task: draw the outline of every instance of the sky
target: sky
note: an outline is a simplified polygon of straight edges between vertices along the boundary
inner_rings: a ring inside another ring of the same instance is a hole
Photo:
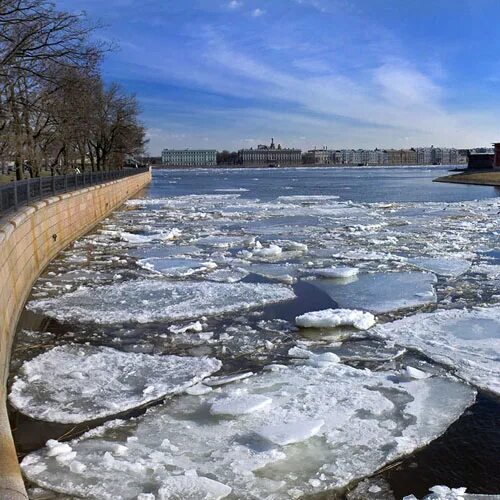
[[[284,146],[306,149],[326,146],[330,148],[390,148],[430,146],[478,147],[500,140],[500,0],[83,0],[55,0],[58,8],[73,12],[84,10],[92,20],[99,20],[103,26],[96,36],[117,45],[117,49],[107,55],[102,66],[105,81],[117,81],[129,92],[136,94],[142,109],[141,118],[147,130],[150,154],[157,155],[165,148],[206,148],[235,150],[270,142],[271,137]]]

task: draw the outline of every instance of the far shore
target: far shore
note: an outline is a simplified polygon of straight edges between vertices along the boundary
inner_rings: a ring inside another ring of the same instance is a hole
[[[457,174],[440,177],[433,180],[435,182],[439,182],[454,183],[478,185],[493,186],[500,186],[500,169],[493,171],[469,172],[464,172]]]

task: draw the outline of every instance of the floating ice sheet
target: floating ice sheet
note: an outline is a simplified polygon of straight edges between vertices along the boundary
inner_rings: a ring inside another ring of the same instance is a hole
[[[458,375],[472,384],[491,391],[500,394],[500,363],[499,359],[500,345],[500,306],[488,308],[480,308],[473,310],[448,310],[425,314],[418,314],[390,323],[376,327],[375,332],[402,345],[419,350],[429,357],[454,369]]]
[[[56,347],[23,364],[12,386],[9,398],[12,405],[23,413],[33,418],[60,423],[77,423],[113,415],[161,398],[167,395],[177,394],[220,369],[221,362],[212,358],[170,356],[153,356],[144,354],[126,353],[111,348],[85,345],[65,345]]]
[[[180,258],[154,258],[139,259],[138,264],[146,269],[158,272],[166,276],[175,277],[189,276],[193,274],[215,269],[217,266],[214,262]]]
[[[428,495],[424,496],[422,500],[494,500],[500,500],[500,494],[496,495],[472,494],[466,493],[467,488],[463,487],[459,488],[451,488],[441,485],[430,488],[430,492]],[[417,497],[413,495],[408,495],[403,498],[403,500],[417,500]]]
[[[333,267],[335,268],[313,269],[309,271],[318,276],[326,278],[347,278],[352,277],[357,275],[359,271],[358,268],[348,267]]]
[[[315,311],[307,313],[300,316],[296,317],[296,325],[307,328],[333,328],[338,326],[347,325],[353,326],[358,329],[366,330],[375,324],[375,317],[370,313],[356,310],[346,309],[325,309],[327,310]]]
[[[218,315],[262,306],[267,304],[290,300],[295,298],[293,291],[286,286],[270,284],[261,284],[198,282],[172,282],[157,280],[139,280],[95,288],[82,288],[72,293],[68,293],[56,298],[30,302],[27,307],[62,321],[83,321],[107,324],[130,322],[174,321],[210,315]]]
[[[327,293],[340,307],[369,311],[375,313],[382,313],[429,304],[437,300],[433,285],[437,280],[433,274],[420,272],[396,272],[391,273],[360,274],[357,281],[346,284],[341,284],[332,280],[315,280],[310,282]]]
[[[353,480],[370,474],[385,464],[426,444],[441,434],[474,401],[475,393],[473,389],[452,379],[435,377],[398,383],[390,372],[372,372],[334,363],[318,367],[299,364],[276,371],[269,371],[203,395],[179,397],[161,406],[153,408],[134,421],[111,423],[69,443],[73,459],[85,468],[72,466],[72,461],[58,461],[46,448],[28,455],[21,464],[27,478],[41,486],[68,494],[105,499],[134,499],[141,493],[157,494],[165,482],[177,481],[171,478],[195,474],[212,479],[232,489],[230,499],[270,498],[277,500],[344,487]],[[256,396],[269,398],[273,403],[250,414],[214,415],[210,411],[215,398],[239,398],[240,404],[246,397],[253,404]]]
[[[430,271],[439,275],[455,277],[465,273],[470,268],[471,264],[468,260],[443,257],[415,257],[417,258],[408,259],[408,263],[425,270]]]

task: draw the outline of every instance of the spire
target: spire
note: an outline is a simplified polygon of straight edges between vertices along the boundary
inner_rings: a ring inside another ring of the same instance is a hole
[[[274,138],[271,139],[271,144],[270,148],[273,149],[275,148],[274,142]]]

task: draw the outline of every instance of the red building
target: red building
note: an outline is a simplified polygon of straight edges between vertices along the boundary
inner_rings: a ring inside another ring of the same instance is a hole
[[[494,148],[494,165],[493,163],[494,168],[500,168],[500,143],[495,143],[493,144]]]

